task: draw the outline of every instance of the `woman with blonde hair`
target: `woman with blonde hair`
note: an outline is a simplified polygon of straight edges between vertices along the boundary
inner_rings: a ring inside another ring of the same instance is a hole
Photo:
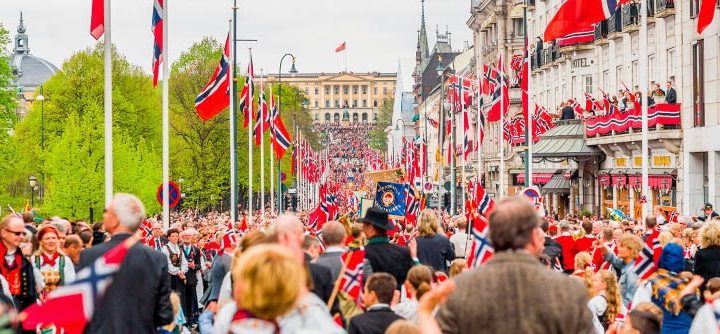
[[[421,212],[418,221],[418,232],[419,236],[415,239],[417,243],[417,257],[420,263],[426,265],[430,266],[437,271],[447,272],[449,263],[455,259],[455,251],[449,239],[442,233],[438,223],[438,219],[436,213],[430,209],[426,209]]]
[[[59,287],[71,282],[75,280],[75,272],[73,264],[70,258],[60,252],[59,247],[58,231],[53,225],[45,225],[40,228],[37,233],[37,239],[39,243],[39,248],[35,254],[31,257],[31,262],[36,269],[42,274],[44,285],[43,296]]]
[[[603,328],[600,332],[604,333],[615,321],[616,317],[620,312],[621,302],[620,292],[616,275],[611,270],[600,270],[593,276],[592,294],[593,296],[588,303],[592,313],[597,319]]]
[[[594,271],[592,265],[592,256],[587,252],[578,252],[574,259],[575,271],[570,275],[581,279],[584,281],[586,289],[588,296],[588,298],[592,297],[592,291]]]
[[[433,278],[431,269],[427,266],[419,265],[421,266],[415,266],[408,272],[406,281],[404,283],[404,287],[411,297],[393,307],[394,312],[404,318],[414,323],[416,322],[418,305],[418,302],[421,297],[432,288]]]
[[[602,243],[596,245],[601,248],[605,261],[610,262],[616,272],[620,272],[619,283],[623,306],[627,307],[630,303],[637,289],[639,277],[634,269],[635,261],[641,251],[644,244],[642,239],[638,236],[630,233],[626,233],[619,238],[617,249],[617,256]]]
[[[720,277],[720,221],[715,220],[711,220],[704,223],[702,228],[700,230],[700,248],[695,254],[694,274],[704,277],[704,282],[701,286],[701,291],[705,291],[705,283],[712,278],[716,277]]]
[[[232,270],[234,302],[228,303],[219,311],[215,324],[215,333],[279,333],[278,318],[290,312],[295,306],[301,294],[304,290],[306,282],[305,268],[289,251],[278,245],[257,245],[244,252]]]

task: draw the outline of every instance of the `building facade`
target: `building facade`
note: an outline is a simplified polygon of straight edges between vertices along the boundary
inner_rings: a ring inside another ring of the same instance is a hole
[[[606,116],[601,114],[583,123],[585,144],[602,152],[602,156],[586,165],[583,172],[572,175],[568,201],[570,205],[566,213],[588,208],[598,212],[607,207],[617,208],[633,217],[640,217],[643,202],[677,208],[686,215],[697,214],[705,201],[717,205],[720,200],[720,99],[716,93],[720,88],[720,24],[717,19],[700,35],[695,32],[699,1],[649,0],[645,11],[632,2],[616,9],[611,18],[598,24],[591,39],[580,43],[560,45],[543,41],[536,37],[532,43],[530,101],[546,107],[550,112],[555,112],[571,98],[585,105],[585,94],[589,94],[600,100],[605,93],[612,97],[626,90],[648,97],[652,92],[638,92],[643,73],[639,67],[640,47],[647,48],[648,80],[652,91],[656,84],[666,92],[670,86],[677,92],[677,105],[668,105],[662,96],[654,96],[649,113],[651,120],[660,113],[679,120],[679,124],[661,119],[651,122],[648,133],[649,143],[649,193],[643,198],[641,191],[641,131],[637,121],[619,130],[594,130],[593,126]],[[474,32],[476,49],[478,74],[483,63],[490,64],[497,59],[496,52],[503,52],[506,58],[522,51],[522,44],[517,48],[513,42],[523,27],[523,1],[472,0],[472,14],[468,24]],[[562,3],[558,0],[528,1],[528,36],[543,36],[545,28]],[[640,15],[648,15],[648,42],[645,47],[639,44]],[[491,159],[485,159],[483,166],[487,179],[492,183],[495,170]],[[497,145],[486,138],[483,158],[496,153]],[[487,136],[497,139],[498,124],[489,124]],[[512,158],[508,157],[508,179],[514,178]],[[539,174],[545,171],[535,158],[534,171]],[[632,118],[633,112],[629,111],[620,117],[625,122]],[[549,170],[559,170],[567,167],[554,165]],[[519,111],[511,106],[510,117]],[[511,105],[516,102],[511,89]],[[517,153],[518,147],[510,149]]]
[[[397,73],[386,73],[374,72],[366,73],[340,72],[338,73],[300,73],[282,77],[282,83],[294,86],[304,93],[308,109],[315,122],[339,122],[346,116],[350,122],[366,122],[371,123],[375,121],[381,108],[386,100],[394,97]],[[277,82],[277,75],[270,74],[260,80],[266,80],[271,83]]]

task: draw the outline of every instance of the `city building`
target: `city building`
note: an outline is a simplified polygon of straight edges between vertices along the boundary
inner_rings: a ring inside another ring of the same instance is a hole
[[[20,117],[24,116],[30,108],[32,102],[38,94],[42,94],[41,90],[42,84],[55,74],[60,71],[57,67],[48,61],[31,54],[30,51],[29,39],[24,22],[22,13],[20,13],[20,19],[14,39],[14,44],[12,52],[7,60],[12,70],[13,78],[10,83],[10,88],[17,91],[19,100],[18,113]]]
[[[533,181],[546,196],[545,206],[562,214],[577,212],[582,209],[602,212],[607,207],[617,208],[632,217],[640,218],[642,202],[675,208],[688,215],[697,214],[704,203],[720,204],[720,98],[714,93],[720,89],[720,24],[717,20],[700,35],[696,31],[696,18],[700,1],[649,0],[647,10],[641,10],[635,2],[616,8],[611,18],[596,25],[589,38],[579,41],[546,43],[539,38],[561,4],[560,0],[528,1],[528,35],[532,36],[530,101],[557,113],[571,98],[584,106],[588,94],[601,102],[605,93],[611,101],[617,97],[624,111],[612,114],[599,110],[593,115],[583,114],[584,121],[563,122],[580,124],[573,138],[582,138],[589,149],[603,153],[581,163],[576,159],[548,159],[573,145],[560,145],[560,141],[550,138],[558,132],[552,130],[544,135],[534,148]],[[522,51],[522,44],[514,41],[522,37],[524,1],[472,0],[469,25],[474,32],[477,63],[476,72],[482,74],[482,64],[493,64],[497,58],[496,52],[502,52],[506,59]],[[641,132],[639,108],[622,101],[624,90],[652,98],[649,110],[649,192],[644,199],[641,193]],[[486,144],[483,148],[483,168],[488,189],[492,189],[497,179],[492,156],[497,154],[498,123],[486,125]],[[526,147],[511,147],[506,177],[519,186],[524,177],[514,173],[523,171],[516,158]],[[647,48],[648,78],[651,92],[639,92],[642,73],[639,67],[640,47]],[[640,21],[643,14],[648,15],[647,46],[641,46],[639,40]],[[545,185],[560,174],[566,176],[568,191],[559,192],[555,187],[557,182]],[[677,93],[677,103],[669,103],[657,88],[666,92],[671,85]],[[509,117],[516,115],[519,108],[517,94],[510,89],[511,106]],[[556,141],[555,150],[545,143]],[[619,127],[603,126],[615,122]]]
[[[393,98],[397,79],[397,73],[388,73],[372,72],[366,73],[340,72],[338,73],[300,73],[293,75],[282,76],[282,83],[294,86],[304,93],[307,107],[315,122],[341,122],[346,116],[350,122],[366,122],[371,123],[376,120],[381,109],[386,100]],[[265,77],[269,83],[277,82],[277,75],[269,74]],[[266,79],[261,77],[261,81]]]

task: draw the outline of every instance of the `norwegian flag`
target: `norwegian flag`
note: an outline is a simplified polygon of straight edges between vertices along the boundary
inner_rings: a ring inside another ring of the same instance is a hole
[[[152,16],[152,25],[151,30],[154,36],[153,57],[152,69],[153,75],[153,87],[156,87],[158,82],[160,65],[163,60],[162,56],[163,44],[163,17],[164,13],[163,6],[163,0],[154,0],[154,4]]]
[[[265,96],[265,91],[261,88],[259,95],[259,108],[255,123],[253,132],[255,139],[255,145],[260,145],[262,136],[270,127],[271,116],[269,111],[267,102]]]
[[[285,126],[280,116],[274,101],[274,98],[271,94],[271,103],[272,109],[270,122],[271,124],[271,134],[270,138],[273,145],[273,150],[275,153],[278,160],[282,159],[283,155],[289,147],[292,139]]]
[[[641,279],[648,279],[652,273],[654,273],[657,268],[657,263],[662,252],[662,248],[658,239],[659,234],[659,230],[654,230],[646,239],[645,244],[639,256],[635,261],[634,269],[640,278]]]
[[[578,115],[580,119],[584,119],[583,112],[584,114],[584,110],[581,104],[575,99],[571,99],[571,106],[576,114],[578,114]]]
[[[414,186],[410,183],[407,183],[405,188],[406,196],[406,207],[405,216],[407,224],[411,224],[415,225],[419,214],[419,209],[420,205],[418,196]]]
[[[471,234],[472,242],[471,248],[467,260],[468,267],[473,268],[477,267],[490,259],[494,253],[494,249],[488,239],[489,226],[488,221],[485,217],[473,211],[472,216],[472,226],[470,230]]]
[[[589,110],[601,110],[605,107],[603,105],[590,94],[589,93],[585,93],[585,94],[586,101],[585,110],[591,111]]]
[[[229,56],[230,52],[229,33],[225,43],[224,51],[219,64],[215,70],[211,78],[202,91],[195,99],[195,108],[198,115],[202,120],[207,121],[213,118],[229,106],[230,102],[229,88],[230,76]]]
[[[239,233],[232,222],[228,222],[226,230],[223,233],[220,243],[220,249],[234,248],[238,241],[238,237],[242,235]]]
[[[254,70],[251,50],[250,52],[250,57],[245,84],[240,95],[240,110],[242,110],[244,116],[244,120],[243,127],[247,128],[250,122],[253,117],[252,107],[254,95]]]
[[[536,109],[535,114],[533,117],[533,140],[538,141],[540,136],[544,133],[556,126],[551,115],[547,111],[544,107],[541,107],[536,104],[535,109]]]
[[[505,141],[511,141],[513,134],[513,126],[510,120],[505,119],[507,120],[504,120],[503,133],[503,137]]]
[[[490,96],[494,89],[497,83],[497,71],[493,68],[487,64],[483,64],[483,74],[480,92],[481,95],[485,95]]]
[[[494,122],[501,119],[501,115],[506,115],[509,108],[509,95],[507,75],[504,72],[504,68],[502,54],[499,54],[497,71],[495,71],[496,79],[496,84],[493,90],[490,110],[488,112],[487,120],[490,122]]]
[[[518,54],[516,54],[512,56],[511,63],[510,65],[512,69],[516,71],[520,71],[521,70],[524,59],[522,55]]]
[[[610,102],[610,96],[605,92],[601,89],[600,90],[602,94],[602,109],[607,113],[609,112],[611,103]]]
[[[363,264],[365,257],[365,252],[363,247],[358,249],[351,249],[345,252],[341,257],[343,263],[348,263],[340,279],[339,286],[342,291],[346,292],[351,299],[357,302],[359,302],[362,292],[363,272]]]
[[[573,45],[593,42],[595,39],[595,26],[589,26],[578,31],[564,36],[557,39],[557,45],[561,47]]]
[[[105,0],[92,0],[91,11],[90,33],[93,38],[97,40],[104,34],[104,25],[105,17],[104,6]]]
[[[456,111],[464,110],[469,107],[472,103],[472,80],[461,76],[455,75],[451,75],[448,80],[450,87],[448,97],[449,102],[453,105]]]
[[[477,121],[478,131],[479,145],[480,145],[484,142],[485,132],[485,117],[484,113],[480,110],[478,110],[478,123]]]
[[[436,120],[426,116],[428,122],[433,128],[438,129],[439,125],[439,122]]]
[[[475,185],[474,204],[475,210],[481,215],[485,217],[489,217],[490,213],[494,210],[494,201],[485,190],[478,181]]]
[[[26,318],[21,325],[26,330],[36,330],[39,326],[53,324],[61,332],[70,334],[82,333],[93,316],[96,306],[100,303],[108,288],[112,286],[113,277],[119,270],[130,248],[137,242],[137,238],[129,238],[122,243],[111,249],[88,266],[79,271],[75,281],[65,286],[61,286],[49,293],[46,300],[41,304],[34,304],[25,309]]]

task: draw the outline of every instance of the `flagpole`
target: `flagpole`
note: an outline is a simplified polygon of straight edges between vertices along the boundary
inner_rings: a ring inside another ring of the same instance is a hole
[[[251,130],[253,115],[254,90],[252,86],[254,85],[253,80],[254,78],[251,77],[249,81],[252,84],[248,88],[248,96],[245,102],[248,107],[248,112],[247,116],[250,120],[248,127],[248,199],[248,224],[252,225],[253,209],[253,153],[252,130]],[[249,48],[250,62],[252,65],[252,48]],[[254,69],[246,74],[252,77]]]
[[[264,129],[265,117],[263,107],[261,104],[259,107],[259,118],[261,119],[260,136],[260,187],[261,185],[260,197],[261,205],[260,203],[261,217],[261,221],[264,222],[265,220],[265,183],[264,160]],[[262,79],[265,70],[261,69],[260,77],[261,89],[259,94],[264,94],[264,83]],[[267,101],[265,100],[265,106],[267,109]],[[269,113],[269,107],[268,110]]]
[[[163,142],[162,165],[163,183],[162,188],[163,204],[163,226],[166,231],[170,225],[169,190],[169,103],[169,85],[168,56],[168,37],[169,33],[168,26],[168,0],[163,2],[163,35],[162,64],[163,76],[162,99],[162,132]]]
[[[482,154],[483,144],[481,139],[480,126],[482,125],[484,132],[484,124],[482,124],[482,107],[480,103],[482,93],[481,88],[482,82],[481,84],[480,76],[478,76],[478,97],[476,101],[477,105],[477,112],[476,116],[477,118],[477,127],[476,136],[478,145],[477,154],[476,179],[476,183],[481,182],[482,178]],[[471,193],[470,196],[474,196]],[[470,224],[468,221],[468,226]]]
[[[524,0],[524,11],[523,15],[524,25],[523,23],[525,40],[524,47],[524,63],[520,71],[524,76],[521,80],[527,80],[527,90],[525,93],[527,97],[523,108],[527,108],[526,131],[525,136],[527,148],[527,153],[525,159],[525,184],[528,188],[533,185],[533,123],[534,110],[530,106],[531,94],[530,94],[532,85],[531,78],[531,68],[529,46],[529,44],[527,9],[528,5],[527,0]],[[527,67],[527,73],[523,73],[526,65]]]
[[[111,28],[111,0],[104,0],[104,89],[104,126],[105,144],[104,148],[105,158],[104,162],[105,172],[105,205],[107,208],[110,204],[113,196],[113,142],[112,129],[113,125],[112,118],[112,51]]]
[[[233,227],[238,220],[237,215],[237,153],[236,146],[237,142],[236,117],[237,108],[236,103],[237,90],[236,81],[236,51],[235,20],[236,16],[234,12],[234,18],[230,22],[230,40],[232,44],[230,51],[233,62],[232,66],[229,66],[229,92],[231,92],[229,109],[230,127],[230,189],[230,214]],[[232,11],[236,12],[238,6],[234,6]]]
[[[274,194],[274,167],[273,148],[273,144],[271,139],[269,153],[270,168],[269,169],[270,179],[269,181],[270,185],[270,203],[271,213],[275,213]],[[269,128],[271,136],[273,139],[274,134],[273,123],[273,103],[272,86],[270,83],[269,96],[269,101],[270,103],[268,108],[270,117],[270,121]]]
[[[642,218],[646,217],[650,212],[650,208],[651,200],[648,195],[649,193],[649,165],[649,155],[648,130],[648,99],[646,95],[649,91],[648,72],[648,49],[645,47],[640,47],[639,60],[638,64],[640,71],[641,110],[642,120],[641,118],[642,132],[641,150],[642,168],[642,191],[641,198],[645,199],[645,203],[641,203],[642,213]],[[640,26],[639,37],[641,46],[647,45],[647,0],[640,0]]]
[[[505,192],[505,181],[504,177],[505,169],[505,155],[504,148],[505,144],[503,136],[504,124],[504,89],[502,88],[502,84],[506,81],[505,74],[501,72],[501,68],[497,68],[498,72],[503,76],[498,84],[501,85],[500,89],[500,121],[499,142],[500,150],[499,173],[499,177],[500,187],[498,195],[498,198],[503,199]],[[498,56],[500,60],[499,64],[502,62],[502,55],[503,49],[498,47]]]

